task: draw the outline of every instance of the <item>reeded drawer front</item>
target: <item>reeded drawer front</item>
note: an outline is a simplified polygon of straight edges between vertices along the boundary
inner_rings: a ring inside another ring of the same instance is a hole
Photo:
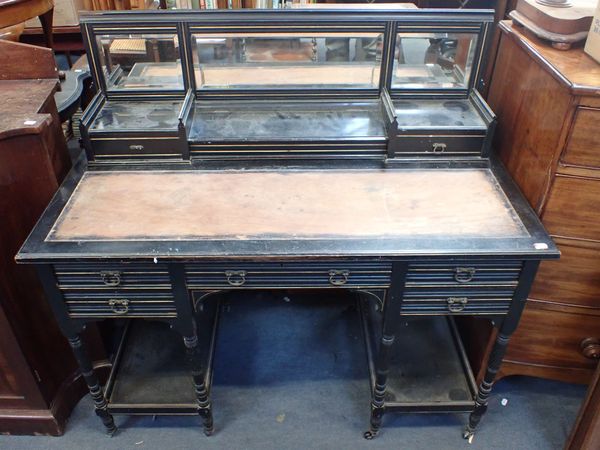
[[[75,318],[136,317],[176,317],[176,312],[167,265],[135,263],[131,264],[107,263],[78,263],[76,264],[58,264],[54,266],[56,278],[66,304],[69,316]]]
[[[186,273],[187,285],[189,289],[218,288],[302,288],[308,287],[323,288],[345,287],[350,288],[360,288],[389,287],[391,277],[391,262],[356,262],[332,261],[326,262],[244,263],[239,264],[223,263],[194,263],[186,265]]]
[[[405,314],[503,314],[507,313],[518,281],[522,266],[522,261],[476,261],[472,263],[468,261],[460,262],[439,262],[410,264],[406,279],[404,297],[401,312]]]

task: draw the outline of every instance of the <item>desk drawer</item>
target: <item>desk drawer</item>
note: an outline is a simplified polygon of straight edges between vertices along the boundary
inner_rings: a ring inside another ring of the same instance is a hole
[[[217,289],[222,288],[231,289],[240,288],[244,289],[253,288],[306,288],[310,287],[321,288],[384,288],[390,286],[391,272],[391,263],[381,262],[332,261],[311,263],[301,262],[273,263],[194,263],[186,265],[186,277],[188,289]]]
[[[169,275],[166,265],[137,263],[131,264],[109,263],[97,263],[55,264],[54,269],[58,285],[62,293],[70,317],[75,318],[136,317],[175,317],[176,312]]]
[[[401,310],[401,314],[410,315],[447,314],[507,314],[515,289],[486,288],[472,288],[470,289],[425,289],[419,290],[413,289],[405,291]]]
[[[423,154],[435,156],[460,155],[478,155],[482,152],[486,137],[485,133],[477,135],[465,135],[461,136],[449,135],[439,135],[433,134],[413,135],[405,135],[399,134],[397,137],[397,147],[395,150],[395,156],[398,157],[413,154]]]
[[[411,264],[407,273],[403,302],[401,312],[406,315],[435,314],[506,314],[508,310],[517,285],[522,267],[522,261],[507,260],[509,261],[446,261]]]
[[[92,137],[90,139],[95,158],[101,159],[112,158],[142,159],[164,157],[172,157],[181,155],[181,144],[178,136],[170,137],[135,137],[114,138],[97,138]]]

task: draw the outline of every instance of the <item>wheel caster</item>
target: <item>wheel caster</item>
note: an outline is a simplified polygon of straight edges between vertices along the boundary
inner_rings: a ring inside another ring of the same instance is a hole
[[[378,432],[376,431],[370,430],[365,432],[364,431],[363,437],[368,440],[372,440],[373,439],[377,436]]]
[[[467,440],[469,444],[471,444],[474,438],[474,431],[471,431],[467,429],[468,430],[463,431],[463,439]]]
[[[204,429],[203,431],[206,436],[212,436],[214,432],[214,429],[210,428],[212,429]]]

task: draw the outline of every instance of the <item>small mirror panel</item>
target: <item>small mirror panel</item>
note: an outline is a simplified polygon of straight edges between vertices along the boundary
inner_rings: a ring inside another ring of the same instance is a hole
[[[330,33],[254,33],[232,34],[192,34],[192,46],[196,84],[198,90],[240,90],[245,89],[256,90],[279,89],[379,89],[383,42],[383,34],[372,32]]]
[[[100,60],[108,91],[141,90],[184,90],[178,38],[176,34],[102,34],[96,36],[97,46],[100,56]]]
[[[397,36],[391,85],[392,89],[414,90],[427,89],[468,89],[472,72],[477,44],[478,35],[471,33],[423,33],[399,32]]]

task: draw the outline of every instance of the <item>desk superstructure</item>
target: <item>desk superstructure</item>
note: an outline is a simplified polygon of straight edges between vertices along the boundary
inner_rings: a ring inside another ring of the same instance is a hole
[[[489,153],[496,118],[476,91],[493,16],[489,11],[411,10],[323,10],[104,13],[81,18],[92,72],[100,91],[83,115],[81,129],[87,159],[74,168],[16,257],[20,262],[36,264],[56,316],[79,361],[98,413],[109,432],[116,430],[112,414],[201,414],[207,435],[212,433],[211,369],[220,295],[246,289],[336,289],[355,293],[363,319],[372,393],[370,428],[364,437],[376,436],[385,410],[472,412],[464,437],[470,438],[486,408],[488,395],[510,336],[517,325],[540,260],[559,256],[557,249],[510,178]],[[104,390],[95,375],[79,334],[88,321],[131,318]],[[490,317],[499,330],[482,383],[477,388],[452,318],[460,314]],[[428,331],[440,340],[439,388],[418,390],[419,376],[402,354],[407,342],[427,342]],[[152,364],[139,356],[151,342],[168,342],[154,321],[166,322],[184,338],[180,350],[153,352],[164,361]],[[154,389],[136,383],[145,372],[160,369]],[[187,375],[180,359],[185,348],[190,369]],[[416,327],[399,326],[412,319]],[[419,337],[406,335],[415,328]]]

